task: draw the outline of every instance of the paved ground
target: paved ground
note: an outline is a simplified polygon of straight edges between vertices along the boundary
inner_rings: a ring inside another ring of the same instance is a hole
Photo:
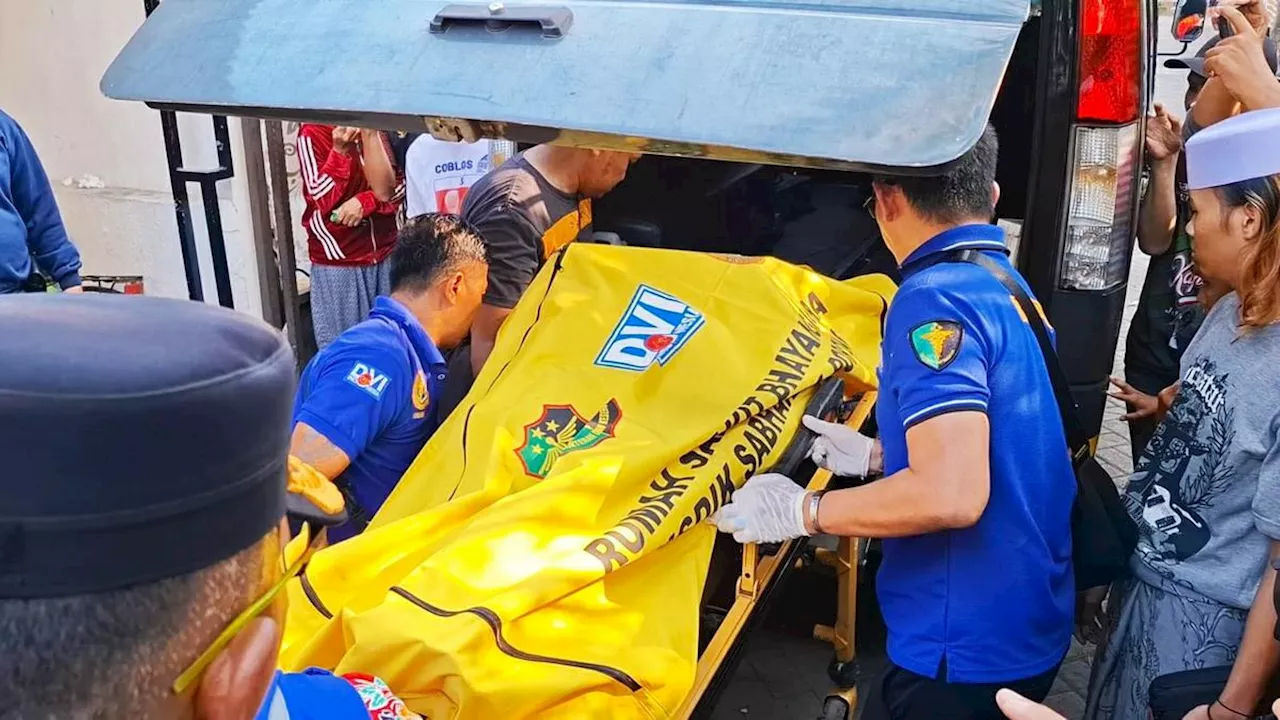
[[[829,646],[811,638],[813,624],[834,621],[834,580],[819,570],[809,569],[791,576],[783,595],[762,627],[750,636],[742,661],[712,715],[713,720],[788,720],[819,717],[822,700],[830,686],[825,670],[832,655]],[[1073,646],[1046,703],[1071,720],[1082,717],[1093,647]],[[884,639],[872,588],[869,583],[859,597],[858,652],[862,673],[861,691],[884,664]],[[1120,419],[1124,405],[1110,400],[1105,413],[1098,454],[1103,465],[1118,479],[1126,479],[1132,467],[1127,427]],[[1147,268],[1147,258],[1135,250],[1114,373],[1122,377],[1124,342]],[[1157,72],[1156,101],[1180,112],[1186,73],[1160,67]],[[1161,18],[1161,50],[1167,52],[1178,48],[1168,36],[1169,18]]]

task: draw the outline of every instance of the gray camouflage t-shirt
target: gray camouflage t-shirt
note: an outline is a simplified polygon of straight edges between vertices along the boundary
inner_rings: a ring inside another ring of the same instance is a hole
[[[1251,605],[1268,560],[1271,538],[1280,539],[1280,325],[1244,331],[1238,327],[1239,300],[1233,292],[1216,303],[1181,359],[1181,387],[1169,412],[1144,451],[1126,489],[1124,503],[1140,529],[1134,570],[1138,577],[1158,586],[1164,578],[1227,606],[1244,609]]]

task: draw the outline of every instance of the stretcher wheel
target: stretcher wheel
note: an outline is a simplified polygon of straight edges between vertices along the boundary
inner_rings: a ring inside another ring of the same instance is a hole
[[[830,696],[825,699],[821,715],[819,720],[851,720],[850,706],[847,701],[840,697],[836,696]]]
[[[828,675],[837,688],[844,689],[856,687],[860,674],[860,669],[856,659],[841,662],[838,658],[833,658],[827,669]]]

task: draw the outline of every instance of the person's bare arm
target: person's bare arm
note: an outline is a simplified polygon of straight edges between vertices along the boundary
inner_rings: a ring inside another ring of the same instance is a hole
[[[1277,617],[1273,599],[1273,587],[1276,580],[1276,571],[1268,565],[1249,612],[1243,639],[1226,686],[1220,696],[1220,703],[1233,710],[1252,713],[1260,701],[1270,681],[1280,667],[1280,645],[1274,637]],[[1280,542],[1273,541],[1271,545],[1271,560],[1280,557]]]
[[[1154,116],[1148,119],[1145,142],[1148,157],[1151,163],[1151,175],[1147,190],[1141,202],[1137,233],[1139,248],[1145,253],[1153,256],[1163,254],[1172,245],[1177,213],[1176,180],[1177,163],[1182,147],[1182,124],[1178,117],[1167,112],[1162,105],[1156,104]]]
[[[1191,113],[1195,126],[1202,128],[1208,127],[1236,114],[1240,111],[1240,103],[1230,92],[1221,80],[1215,77],[1210,77],[1205,84],[1192,108]]]
[[[1177,154],[1168,159],[1152,163],[1151,178],[1141,204],[1138,222],[1138,244],[1141,251],[1152,256],[1162,255],[1171,247],[1175,230],[1176,214],[1176,172]]]
[[[471,361],[473,376],[478,376],[494,347],[499,329],[512,310],[508,308],[502,308],[482,303],[475,317],[471,332]]]
[[[361,130],[361,137],[363,172],[376,199],[384,203],[391,201],[396,189],[397,180],[389,146],[383,133],[371,130]]]
[[[314,468],[328,479],[334,480],[350,465],[350,459],[346,453],[335,445],[319,432],[304,422],[298,422],[294,428],[291,439],[290,453]]]
[[[990,497],[990,429],[986,413],[973,411],[959,411],[933,417],[910,428],[906,435],[910,467],[864,486],[827,493],[820,503],[818,522],[825,533],[841,536],[884,538],[912,536],[945,530],[971,527],[981,518]]]

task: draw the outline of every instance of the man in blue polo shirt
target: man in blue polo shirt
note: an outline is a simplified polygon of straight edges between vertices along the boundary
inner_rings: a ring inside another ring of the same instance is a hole
[[[387,498],[441,420],[435,402],[445,381],[446,365],[440,349],[453,348],[468,334],[487,287],[488,258],[482,239],[457,218],[429,213],[409,221],[401,230],[391,258],[391,296],[378,297],[368,319],[346,330],[312,360],[302,374],[295,402],[291,453],[337,484],[346,498],[350,523],[329,530],[329,539],[335,542],[360,532]]]
[[[861,487],[810,495],[782,475],[753,477],[720,512],[716,524],[742,542],[772,542],[811,534],[885,538],[877,588],[888,631],[889,666],[873,689],[862,718],[1003,718],[994,701],[997,690],[1007,686],[1036,701],[1045,698],[1071,640],[1074,604],[1070,528],[1075,482],[1050,381],[1033,333],[1002,283],[985,268],[965,262],[940,262],[948,251],[973,248],[994,259],[1026,286],[1009,263],[1001,229],[989,224],[998,190],[994,182],[998,145],[989,127],[975,147],[942,177],[876,178],[874,212],[887,245],[900,263],[904,280],[887,313],[882,350],[881,387],[877,408],[880,444],[845,427],[806,418],[805,425],[819,434],[812,455],[817,463],[842,476],[864,476],[882,469],[886,477]]]

